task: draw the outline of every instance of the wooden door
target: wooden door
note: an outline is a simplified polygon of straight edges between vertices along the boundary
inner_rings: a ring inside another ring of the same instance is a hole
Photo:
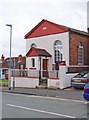
[[[48,68],[48,59],[43,59],[43,77],[48,77],[48,70],[47,72]]]

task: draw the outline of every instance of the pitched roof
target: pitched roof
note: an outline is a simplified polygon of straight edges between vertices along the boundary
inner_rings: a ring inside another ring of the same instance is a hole
[[[89,36],[89,33],[84,31],[77,30],[72,28],[68,28],[70,32],[71,31],[82,35],[86,35]]]
[[[47,20],[44,19],[39,23],[30,31],[25,35],[25,39],[30,38],[43,36],[48,35],[60,33],[67,32],[68,30],[69,29],[65,26],[59,25],[55,23],[51,22]]]
[[[18,57],[11,57],[12,61],[14,59],[18,59]],[[8,61],[10,60],[10,57],[9,57],[4,60]],[[23,56],[22,59],[25,59],[27,57]]]
[[[82,31],[67,27],[67,26],[57,24],[44,19],[39,23],[30,31],[25,35],[25,39],[30,38],[38,37],[43,36],[55,34],[62,33],[70,31],[75,32],[79,34],[85,35],[89,36],[89,33]]]
[[[51,56],[45,49],[35,48],[31,48],[27,53],[26,55],[27,57],[38,56],[51,57]]]

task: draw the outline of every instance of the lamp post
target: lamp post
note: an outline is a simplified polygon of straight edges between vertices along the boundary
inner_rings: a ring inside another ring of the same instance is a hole
[[[10,24],[6,24],[6,26],[10,27],[10,58],[9,71],[9,91],[11,88],[11,50],[12,38],[12,25]]]

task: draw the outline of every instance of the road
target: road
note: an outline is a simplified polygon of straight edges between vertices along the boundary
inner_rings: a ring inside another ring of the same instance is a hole
[[[9,93],[2,93],[2,117],[5,118],[87,118],[87,103],[85,101],[77,100],[72,100],[59,98],[47,97],[40,96],[26,95],[17,94]]]

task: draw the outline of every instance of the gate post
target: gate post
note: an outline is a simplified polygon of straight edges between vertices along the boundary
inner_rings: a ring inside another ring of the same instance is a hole
[[[66,64],[65,63],[61,63],[60,65],[59,63],[59,73],[60,85],[60,89],[63,89],[64,87],[64,83],[66,79],[66,74],[67,70],[66,72],[67,68],[66,70]]]

